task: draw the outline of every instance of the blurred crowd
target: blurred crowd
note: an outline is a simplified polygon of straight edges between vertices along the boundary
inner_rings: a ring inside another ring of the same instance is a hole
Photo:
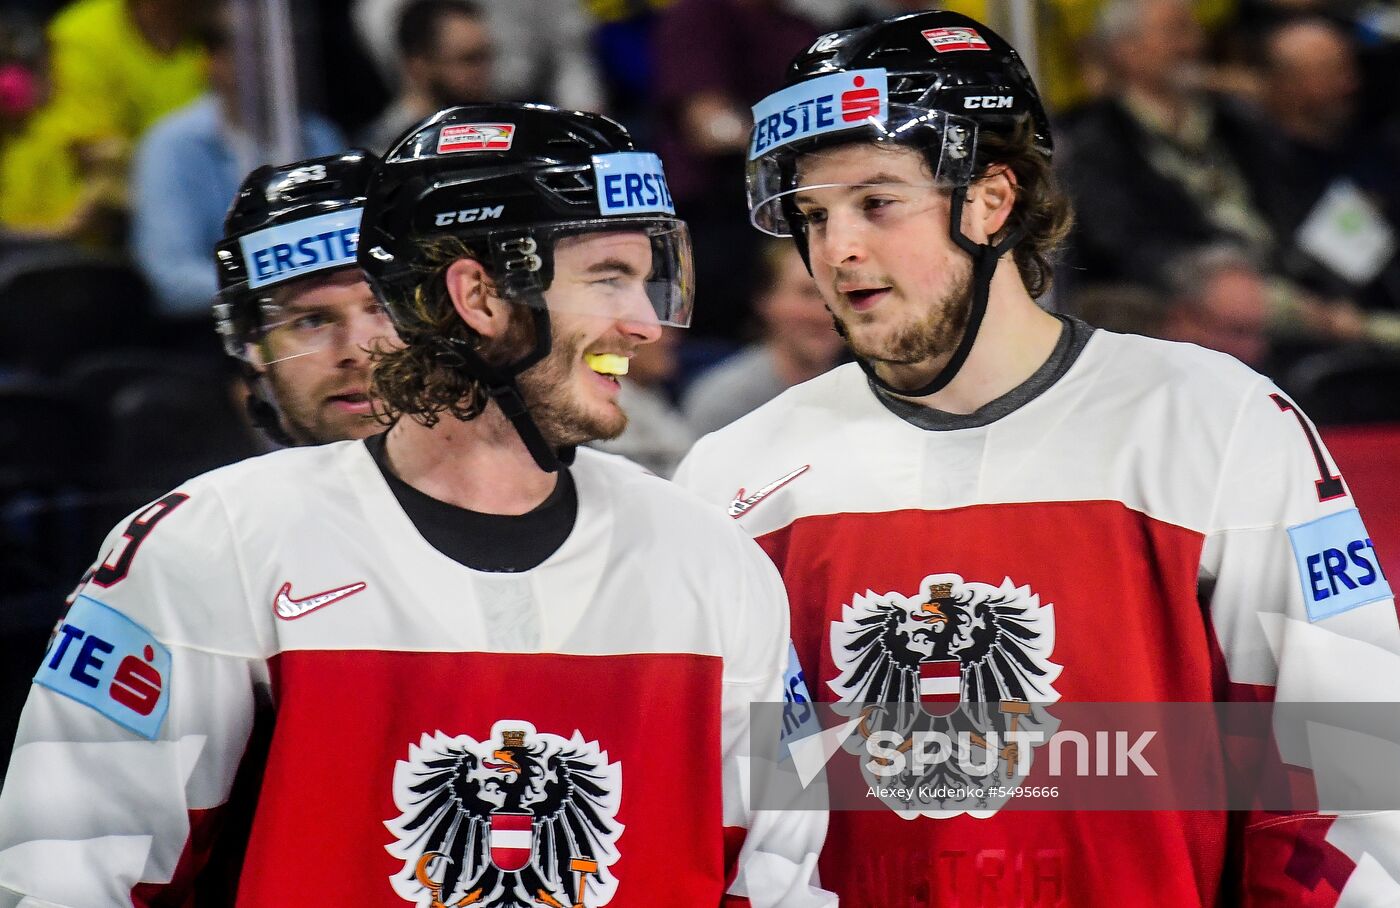
[[[0,521],[0,546],[18,539],[0,569],[37,589],[79,575],[94,544],[87,534],[189,474],[263,450],[269,443],[246,423],[239,380],[222,357],[209,314],[217,283],[211,252],[238,184],[252,167],[360,147],[382,154],[407,127],[443,106],[490,99],[532,100],[609,113],[662,153],[679,214],[690,223],[697,257],[697,308],[691,331],[669,333],[635,359],[624,390],[632,424],[611,446],[666,475],[693,440],[838,363],[843,351],[816,288],[790,243],[768,241],[748,225],[743,186],[750,105],[782,84],[784,63],[823,32],[929,6],[912,0],[286,0],[0,0]],[[1055,162],[1076,203],[1077,219],[1048,305],[1105,328],[1197,343],[1230,353],[1304,397],[1319,420],[1397,419],[1400,409],[1390,386],[1400,345],[1400,5],[1354,0],[1049,0],[1023,4],[966,1],[943,4],[1020,37],[1055,118]]]

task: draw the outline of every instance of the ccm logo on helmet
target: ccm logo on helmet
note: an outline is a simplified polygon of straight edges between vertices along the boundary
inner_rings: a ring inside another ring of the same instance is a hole
[[[493,207],[484,207],[461,210],[439,212],[434,219],[437,227],[446,227],[455,224],[462,224],[501,218],[505,205],[498,205]]]
[[[1012,107],[1014,99],[1010,96],[971,96],[964,99],[964,109],[1003,109]]]

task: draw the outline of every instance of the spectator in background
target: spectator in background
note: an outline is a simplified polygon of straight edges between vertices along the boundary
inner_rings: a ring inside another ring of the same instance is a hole
[[[51,218],[58,220],[75,215],[93,198],[92,184],[109,204],[124,205],[127,167],[133,145],[156,121],[195,98],[205,87],[204,58],[193,33],[206,5],[200,0],[75,0],[53,19],[48,30],[53,91],[42,124],[62,137],[64,161],[37,162],[33,179],[68,183],[50,190]]]
[[[47,102],[51,93],[48,49],[42,28],[27,18],[13,13],[0,15],[0,237],[9,245],[45,240],[72,240],[99,247],[115,246],[121,241],[124,204],[121,179],[85,179],[72,148],[71,129]]]
[[[1078,266],[1090,281],[1158,282],[1167,263],[1192,248],[1208,243],[1229,242],[1246,248],[1257,260],[1274,264],[1277,243],[1260,180],[1275,164],[1260,136],[1264,126],[1220,97],[1201,91],[1204,72],[1203,35],[1186,0],[1118,0],[1106,6],[1099,20],[1098,40],[1112,74],[1111,95],[1083,110],[1067,133],[1065,177],[1077,204],[1078,222],[1073,241]]]
[[[489,25],[479,6],[470,0],[412,0],[403,7],[395,37],[400,81],[398,95],[361,137],[359,144],[382,155],[401,134],[435,112],[451,106],[490,100],[494,50]]]
[[[1271,349],[1269,333],[1271,302],[1267,280],[1245,255],[1227,245],[1199,249],[1176,260],[1166,269],[1170,289],[1167,310],[1161,329],[1166,339],[1187,342],[1229,354],[1257,371],[1267,374]]]
[[[49,93],[47,53],[41,29],[27,19],[13,14],[0,15],[0,230],[7,242],[63,236],[73,231],[75,215],[71,191],[79,184],[65,150],[65,138],[56,128],[54,117],[38,115]]]
[[[133,250],[138,264],[153,288],[160,314],[175,325],[181,336],[206,342],[209,305],[217,290],[217,277],[208,255],[222,235],[223,218],[244,174],[246,161],[258,154],[251,137],[243,130],[234,56],[232,7],[225,6],[200,29],[200,42],[208,51],[210,92],[158,124],[142,141],[135,159],[133,179]],[[316,115],[305,115],[302,124],[302,146],[307,156],[323,156],[342,150],[346,145],[335,127]]]
[[[493,63],[493,98],[508,100],[545,101],[567,109],[596,110],[600,107],[602,91],[593,60],[590,41],[592,24],[578,0],[476,0],[478,6],[484,11],[496,51]],[[400,13],[411,0],[354,0],[351,10],[358,34],[384,75],[391,83],[399,77],[395,39]]]
[[[760,406],[788,388],[818,376],[836,365],[844,347],[817,287],[793,244],[785,240],[769,240],[762,245],[762,278],[754,303],[754,312],[762,327],[762,342],[750,346],[705,372],[689,387],[682,404],[688,422],[697,437],[723,427]]]
[[[1263,175],[1267,189],[1280,207],[1279,231],[1290,247],[1290,266],[1302,281],[1322,293],[1353,298],[1366,309],[1400,310],[1400,258],[1396,254],[1400,207],[1400,138],[1394,124],[1357,121],[1362,77],[1356,52],[1347,34],[1324,18],[1308,17],[1285,22],[1268,32],[1264,41],[1264,109],[1279,138],[1281,165]],[[1379,242],[1372,255],[1356,256],[1364,244],[1389,236],[1389,243]]]
[[[695,248],[696,280],[701,295],[692,332],[736,339],[749,316],[744,309],[757,261],[751,231],[744,214],[744,165],[752,104],[781,87],[787,61],[810,45],[820,33],[819,26],[791,11],[782,0],[678,0],[659,17],[654,38],[656,142],[665,161],[672,195],[690,225]]]
[[[665,384],[676,377],[679,365],[677,354],[681,336],[679,328],[662,328],[659,340],[636,349],[619,384],[618,404],[627,415],[626,428],[617,438],[593,442],[590,446],[629,458],[658,476],[669,479],[695,439],[682,414],[671,401]]]

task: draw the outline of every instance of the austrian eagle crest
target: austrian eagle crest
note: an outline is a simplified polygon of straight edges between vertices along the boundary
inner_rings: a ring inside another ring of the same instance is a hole
[[[397,840],[386,849],[405,865],[389,879],[398,896],[423,908],[448,908],[475,905],[497,908],[596,908],[610,903],[619,884],[609,869],[619,858],[616,843],[624,828],[616,819],[621,797],[621,766],[576,730],[570,738],[538,732],[529,721],[496,721],[488,738],[480,742],[468,735],[425,734],[409,748],[408,760],[396,763],[392,792],[401,816],[385,823]]]
[[[908,741],[911,731],[933,729],[987,745],[989,731],[1005,742],[1009,731],[1052,731],[1041,705],[1060,699],[1053,685],[1062,668],[1050,659],[1055,640],[1053,605],[1041,603],[1038,595],[1006,578],[997,586],[946,573],[925,576],[912,596],[897,592],[856,594],[831,626],[830,647],[839,675],[828,685],[844,702],[878,704],[864,711],[860,734],[847,745],[861,751],[873,730],[891,730]],[[982,777],[961,772],[952,762],[920,767],[906,778],[880,780],[882,785],[916,791],[969,789],[1004,773],[1009,781],[1017,750],[1007,746],[987,754],[994,764]],[[999,805],[985,800],[973,804],[959,798],[943,798],[928,802],[892,805],[901,816],[950,816],[967,810],[977,816],[990,816]]]

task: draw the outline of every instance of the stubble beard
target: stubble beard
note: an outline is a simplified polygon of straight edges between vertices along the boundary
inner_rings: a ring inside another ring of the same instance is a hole
[[[516,380],[523,399],[532,418],[546,442],[555,447],[579,445],[590,441],[612,439],[622,434],[627,424],[627,417],[618,407],[600,411],[589,408],[579,396],[574,371],[585,343],[583,338],[576,336],[564,336],[552,328],[551,352],[546,358],[520,375]],[[529,326],[523,344],[532,343],[533,327],[527,319],[520,319]],[[516,356],[523,355],[523,346]]]
[[[319,445],[360,438],[367,434],[374,434],[372,430],[377,424],[372,416],[348,416],[340,419],[333,413],[322,410],[317,404],[318,397],[301,394],[290,382],[284,382],[274,367],[263,377],[264,387],[269,390],[276,405],[277,415],[283,430],[296,445]]]
[[[834,315],[838,330],[854,354],[870,363],[894,365],[911,365],[950,355],[961,340],[969,321],[972,299],[972,271],[970,267],[958,275],[952,286],[941,301],[929,308],[924,316],[897,326],[882,338],[867,340],[858,328],[852,332],[850,323]]]

